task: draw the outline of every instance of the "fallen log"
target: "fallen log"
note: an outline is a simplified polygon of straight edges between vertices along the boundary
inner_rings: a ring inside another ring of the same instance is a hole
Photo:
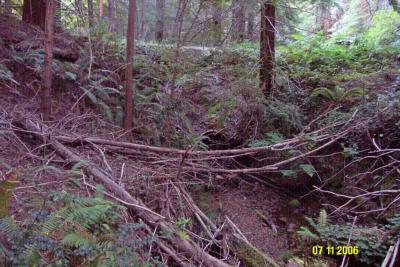
[[[193,241],[189,239],[182,238],[175,226],[172,225],[160,216],[153,212],[149,212],[149,210],[141,201],[134,198],[125,190],[111,179],[108,175],[104,173],[89,161],[85,160],[62,144],[51,136],[39,133],[41,132],[40,127],[29,120],[25,120],[21,123],[24,129],[28,130],[34,137],[49,145],[63,158],[72,164],[79,163],[83,163],[82,169],[87,173],[93,176],[95,180],[103,184],[105,188],[108,192],[112,192],[119,198],[132,205],[126,205],[128,209],[132,210],[138,216],[147,224],[156,229],[164,235],[169,237],[167,241],[169,241],[177,251],[182,252],[188,257],[191,258],[200,264],[212,267],[226,267],[231,266],[223,261],[207,253]],[[180,265],[184,265],[183,263],[179,263]]]

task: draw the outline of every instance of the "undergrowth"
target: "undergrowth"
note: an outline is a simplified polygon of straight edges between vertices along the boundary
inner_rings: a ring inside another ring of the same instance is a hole
[[[383,260],[387,253],[389,246],[393,245],[396,241],[397,233],[400,226],[400,216],[397,214],[392,216],[387,219],[385,224],[365,225],[352,225],[351,223],[339,224],[335,224],[330,222],[325,210],[321,210],[320,214],[316,221],[308,216],[306,218],[311,228],[303,225],[297,233],[300,235],[305,236],[311,239],[311,243],[325,246],[327,244],[330,246],[346,246],[351,232],[352,237],[350,245],[358,247],[359,253],[356,258],[364,263],[379,266]]]
[[[144,225],[139,223],[124,223],[120,221],[124,208],[113,203],[103,198],[100,186],[95,197],[82,197],[68,194],[64,192],[54,192],[49,194],[50,199],[37,210],[32,210],[22,223],[13,216],[6,216],[0,219],[0,231],[3,237],[3,241],[0,250],[0,261],[15,266],[134,266],[153,266],[159,264],[158,260],[147,254],[142,250],[153,242],[152,237],[145,234]]]

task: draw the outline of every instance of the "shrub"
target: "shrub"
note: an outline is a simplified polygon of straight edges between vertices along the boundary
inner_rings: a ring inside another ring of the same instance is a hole
[[[390,10],[380,10],[374,14],[371,25],[370,26],[364,35],[363,38],[367,43],[374,47],[377,47],[391,44],[400,39],[400,14],[394,11]]]

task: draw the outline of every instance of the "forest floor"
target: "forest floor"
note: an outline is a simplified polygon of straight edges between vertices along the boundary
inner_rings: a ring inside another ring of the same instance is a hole
[[[144,68],[137,71],[138,85],[136,127],[134,134],[135,142],[145,145],[178,146],[184,149],[190,145],[197,145],[201,148],[222,149],[248,146],[248,139],[257,139],[259,123],[258,104],[256,99],[262,96],[261,92],[247,90],[237,76],[242,75],[247,79],[246,70],[237,70],[247,59],[234,59],[218,54],[214,55],[207,49],[192,49],[188,47],[188,52],[181,52],[184,59],[193,57],[193,53],[207,52],[205,56],[188,62],[179,71],[174,85],[179,89],[172,92],[180,101],[172,109],[166,100],[171,93],[168,82],[152,88],[153,84],[166,75],[163,66],[174,60],[168,55],[152,55],[151,48],[143,48],[145,53],[139,57]],[[281,175],[273,173],[256,177],[264,182],[257,182],[253,179],[243,179],[243,175],[233,174],[222,176],[213,174],[208,177],[185,177],[188,189],[196,203],[211,220],[219,224],[224,222],[227,215],[251,243],[283,265],[296,249],[311,249],[303,247],[295,233],[301,226],[306,225],[305,214],[315,218],[321,208],[322,201],[310,196],[302,198],[306,193],[307,183],[303,175],[299,180],[280,183]],[[53,134],[95,137],[111,140],[126,141],[122,130],[118,125],[120,95],[101,98],[90,93],[96,85],[108,89],[118,83],[117,71],[109,74],[106,84],[101,82],[86,88],[82,95],[80,76],[81,66],[71,66],[70,61],[79,55],[63,35],[57,36],[56,47],[59,52],[56,56],[55,79],[56,88],[53,92],[53,123],[47,131]],[[12,170],[17,174],[19,183],[14,192],[9,211],[20,222],[40,201],[45,202],[48,192],[63,190],[73,194],[93,196],[92,189],[82,185],[82,181],[71,166],[54,153],[47,150],[36,139],[13,134],[1,134],[0,176],[4,176]],[[39,114],[40,66],[43,55],[38,49],[42,41],[41,36],[17,24],[8,24],[0,32],[0,63],[7,68],[1,70],[1,118],[2,126],[12,127],[13,120],[26,119],[38,120]],[[113,177],[119,177],[116,181],[134,196],[139,197],[151,208],[167,216],[170,211],[178,217],[188,217],[190,212],[175,205],[176,210],[168,210],[169,201],[181,202],[180,194],[170,193],[172,200],[164,192],[171,190],[167,181],[176,175],[177,170],[165,164],[160,166],[140,159],[141,154],[132,159],[123,153],[105,153],[105,148],[94,146],[94,150],[83,147],[74,147],[74,151],[106,170]],[[389,88],[396,90],[400,87],[400,63],[396,62],[390,70],[380,71],[342,83],[343,87],[351,88],[361,86],[368,88],[371,96]],[[115,68],[121,67],[115,57],[99,59],[93,63],[93,76],[104,73],[106,61]],[[88,66],[88,58],[79,58],[79,64]],[[156,112],[170,117],[167,121]],[[257,162],[251,162],[248,167],[257,166]],[[155,159],[168,162],[168,158]],[[94,105],[94,99],[102,105]],[[297,266],[292,262],[286,266]],[[158,90],[166,94],[160,96]],[[91,99],[82,99],[86,95]]]

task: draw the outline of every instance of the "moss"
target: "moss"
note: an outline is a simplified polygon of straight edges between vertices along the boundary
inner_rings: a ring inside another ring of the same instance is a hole
[[[275,261],[275,260],[268,256],[264,254],[260,251],[254,247],[244,241],[238,237],[236,237],[233,242],[233,245],[236,255],[241,261],[245,267],[255,267],[264,266],[269,267],[269,266],[273,267],[277,267],[279,266]]]

